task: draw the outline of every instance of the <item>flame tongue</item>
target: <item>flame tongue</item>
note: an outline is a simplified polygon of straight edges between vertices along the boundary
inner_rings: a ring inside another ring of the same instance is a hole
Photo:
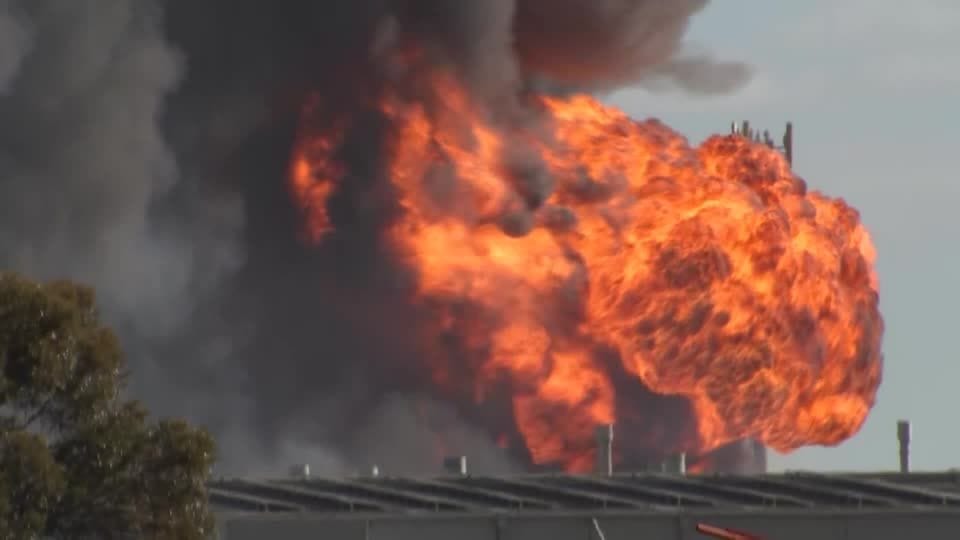
[[[455,332],[471,355],[456,358],[437,350],[429,359],[435,385],[449,384],[451,372],[466,372],[473,386],[463,400],[503,399],[491,393],[499,381],[508,380],[514,420],[534,463],[559,462],[574,471],[591,465],[594,425],[643,416],[643,412],[618,410],[616,392],[644,387],[658,394],[686,397],[694,413],[693,435],[679,443],[685,451],[706,452],[738,438],[755,437],[782,452],[807,444],[836,444],[858,430],[872,405],[880,379],[882,330],[871,241],[856,212],[842,201],[809,191],[776,151],[736,136],[714,137],[693,149],[685,139],[657,121],[637,122],[587,96],[531,98],[539,121],[516,125],[496,121],[450,78],[430,77],[431,97],[412,101],[387,93],[379,107],[391,126],[385,166],[402,212],[383,235],[417,277],[415,302],[436,308],[435,329]],[[325,208],[343,178],[344,168],[334,157],[341,131],[315,132],[307,125],[294,157],[291,184],[295,198],[306,212],[311,235],[317,242],[335,231]],[[618,372],[630,376],[631,384],[614,384]],[[613,366],[600,351],[613,350],[618,361]]]

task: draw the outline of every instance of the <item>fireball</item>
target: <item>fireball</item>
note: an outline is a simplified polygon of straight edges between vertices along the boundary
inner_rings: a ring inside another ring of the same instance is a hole
[[[808,189],[778,151],[736,135],[713,136],[697,147],[657,120],[638,121],[588,95],[556,96],[525,93],[515,99],[523,115],[507,115],[463,89],[454,74],[436,71],[421,80],[420,93],[386,90],[372,106],[388,125],[382,169],[399,211],[381,233],[401,264],[415,275],[410,300],[431,316],[412,331],[422,335],[432,382],[476,407],[490,400],[508,400],[517,432],[534,464],[558,463],[573,472],[589,469],[593,460],[593,428],[602,422],[641,426],[656,419],[657,410],[635,410],[621,393],[643,391],[686,401],[691,423],[670,441],[642,440],[637,447],[663,447],[701,454],[738,439],[752,437],[783,453],[806,445],[839,443],[859,430],[873,404],[881,378],[883,325],[879,310],[873,244],[856,211],[845,202]],[[328,202],[348,180],[346,165],[338,159],[337,148],[351,122],[313,126],[310,103],[291,162],[290,187],[312,242],[321,243],[338,232],[328,213]],[[435,339],[452,332],[470,355],[451,355]],[[649,439],[659,431],[637,428]]]

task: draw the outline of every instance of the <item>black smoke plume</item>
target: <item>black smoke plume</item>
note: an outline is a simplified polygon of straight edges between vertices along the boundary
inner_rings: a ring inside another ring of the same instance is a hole
[[[706,0],[287,0],[269,3],[256,0],[0,0],[0,266],[42,277],[71,277],[96,285],[105,311],[121,330],[133,368],[132,391],[162,414],[184,415],[207,425],[220,437],[224,470],[255,473],[274,463],[304,461],[333,470],[378,461],[409,472],[434,467],[434,451],[469,452],[490,468],[506,466],[483,430],[468,428],[503,416],[504,410],[464,411],[429,393],[409,331],[422,316],[406,304],[404,291],[409,279],[379,242],[378,231],[394,210],[376,159],[384,119],[364,112],[363,101],[397,76],[387,58],[412,38],[425,47],[430,62],[452,68],[476,95],[509,103],[523,87],[603,91],[627,84],[666,84],[695,94],[734,90],[749,75],[743,65],[684,55],[683,36],[691,17],[706,5]],[[334,115],[351,110],[353,127],[340,153],[353,167],[345,189],[331,203],[331,215],[342,231],[318,249],[301,242],[302,223],[286,191],[284,175],[305,98],[320,94]]]

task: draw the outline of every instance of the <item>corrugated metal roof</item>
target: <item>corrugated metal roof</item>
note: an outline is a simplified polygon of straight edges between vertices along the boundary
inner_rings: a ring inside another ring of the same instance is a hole
[[[216,481],[210,485],[211,502],[218,511],[318,512],[325,513],[456,513],[471,512],[609,510],[673,511],[689,509],[744,510],[780,509],[811,510],[923,508],[960,509],[960,473],[862,474],[823,474],[798,472],[749,476],[722,475],[618,474],[610,477],[569,475],[475,476],[428,478],[397,478],[387,477],[339,479],[323,478],[262,480],[228,479]]]

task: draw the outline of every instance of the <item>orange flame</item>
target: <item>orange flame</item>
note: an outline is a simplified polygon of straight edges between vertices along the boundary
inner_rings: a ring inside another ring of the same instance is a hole
[[[617,351],[623,369],[655,393],[688,398],[696,417],[696,440],[686,442],[686,451],[705,452],[742,437],[755,437],[777,450],[788,451],[807,444],[836,444],[858,431],[872,406],[881,375],[880,339],[882,334],[872,242],[853,207],[807,189],[778,152],[735,135],[711,137],[697,149],[658,121],[638,122],[588,96],[533,98],[543,122],[518,128],[499,121],[447,76],[432,76],[433,98],[410,101],[389,94],[379,106],[393,127],[386,164],[403,213],[386,234],[405,264],[417,271],[417,301],[445,299],[476,305],[491,315],[492,327],[467,338],[488,347],[474,384],[478,401],[496,378],[507,376],[513,387],[512,407],[518,428],[535,463],[561,462],[570,470],[586,470],[592,462],[593,426],[617,420],[615,393],[607,367],[592,353],[597,344]],[[306,133],[293,158],[291,185],[295,199],[307,213],[309,235],[318,242],[333,229],[325,207],[344,172],[332,153],[339,133]],[[437,385],[448,379],[442,373],[458,369],[456,358],[435,368]],[[519,178],[511,155],[530,161],[529,178]],[[529,183],[549,194],[539,199]],[[547,173],[536,179],[536,163]]]

